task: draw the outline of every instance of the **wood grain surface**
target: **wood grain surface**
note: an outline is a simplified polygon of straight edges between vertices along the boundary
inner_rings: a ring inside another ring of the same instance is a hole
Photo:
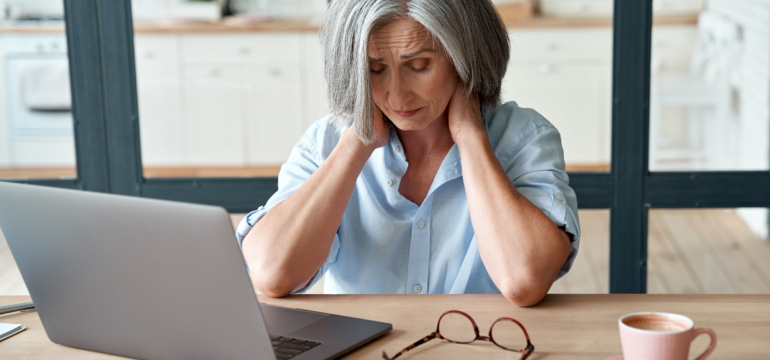
[[[364,318],[392,323],[394,331],[348,355],[344,359],[379,359],[383,350],[392,354],[435,330],[436,321],[442,312],[452,309],[465,311],[475,319],[483,335],[487,334],[491,322],[502,316],[512,317],[522,322],[527,329],[536,348],[531,360],[580,359],[603,359],[621,353],[617,321],[624,314],[642,311],[674,312],[692,318],[697,327],[709,327],[718,334],[718,345],[710,360],[729,359],[768,359],[770,346],[770,295],[551,295],[538,305],[530,308],[518,308],[499,295],[299,295],[278,299],[272,299],[259,295],[259,301],[271,304]],[[0,322],[24,324],[28,330],[0,343],[0,359],[108,359],[118,357],[60,346],[48,341],[36,311],[0,316]],[[519,359],[518,354],[507,352],[489,343],[479,342],[468,345],[460,345],[434,340],[408,353],[402,359]],[[700,353],[707,346],[707,336],[694,340],[691,350],[691,358]],[[17,296],[0,297],[0,305],[28,301],[29,297]]]

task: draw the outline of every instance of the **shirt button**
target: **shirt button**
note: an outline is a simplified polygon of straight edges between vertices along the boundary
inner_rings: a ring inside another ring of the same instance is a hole
[[[558,194],[555,195],[556,200],[561,202],[562,200],[563,202],[563,198],[562,195]]]
[[[419,293],[421,290],[421,286],[418,284],[419,285],[415,285],[413,289],[415,293]]]
[[[423,221],[419,221],[417,224],[418,228],[422,229],[423,227],[424,229],[425,223]]]
[[[396,152],[399,153],[401,152],[401,148],[400,146],[396,146],[395,149]]]
[[[393,181],[390,179],[388,179],[386,183],[388,187],[392,186],[393,185]]]

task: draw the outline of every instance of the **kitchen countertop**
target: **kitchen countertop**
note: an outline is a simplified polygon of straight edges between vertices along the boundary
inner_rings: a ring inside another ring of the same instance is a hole
[[[280,20],[257,22],[246,22],[235,20],[225,20],[217,23],[203,22],[167,22],[147,23],[135,22],[134,27],[135,33],[140,34],[171,33],[218,33],[241,32],[318,32],[318,25],[303,21],[295,20]],[[575,28],[594,27],[612,27],[612,18],[604,18],[587,19],[579,18],[563,18],[536,16],[531,18],[505,21],[506,25],[509,29]],[[1,24],[0,33],[58,33],[63,32],[63,26],[51,25],[15,25]],[[672,25],[697,25],[698,15],[655,17],[652,24],[661,26]]]

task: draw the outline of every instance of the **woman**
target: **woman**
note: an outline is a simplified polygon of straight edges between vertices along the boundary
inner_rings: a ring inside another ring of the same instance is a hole
[[[533,306],[543,298],[554,281],[568,271],[577,253],[580,235],[574,191],[569,187],[558,130],[533,110],[520,108],[514,103],[499,104],[501,83],[510,54],[507,32],[489,0],[333,0],[326,12],[321,31],[328,93],[333,114],[316,122],[302,137],[278,175],[279,188],[266,205],[249,214],[239,226],[238,235],[255,287],[272,298],[306,290],[326,273],[325,293],[500,293],[519,306]]]

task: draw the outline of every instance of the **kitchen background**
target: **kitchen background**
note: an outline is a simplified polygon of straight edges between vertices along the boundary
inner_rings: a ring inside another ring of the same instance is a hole
[[[133,11],[142,154],[145,177],[214,177],[275,176],[299,137],[310,124],[328,113],[317,27],[327,0],[233,0],[229,1],[133,0]],[[770,0],[654,0],[650,111],[650,167],[652,171],[703,170],[767,170],[770,166]],[[493,0],[509,30],[513,48],[503,91],[503,98],[538,110],[561,131],[568,171],[606,171],[610,169],[613,0]],[[76,177],[62,0],[0,0],[0,178],[68,178]],[[650,293],[770,293],[770,250],[767,209],[721,209],[713,210],[654,210],[650,212],[648,281]],[[580,210],[584,234],[579,258],[572,272],[554,285],[552,292],[608,292],[609,210]],[[0,294],[26,292],[3,240],[0,244]]]

